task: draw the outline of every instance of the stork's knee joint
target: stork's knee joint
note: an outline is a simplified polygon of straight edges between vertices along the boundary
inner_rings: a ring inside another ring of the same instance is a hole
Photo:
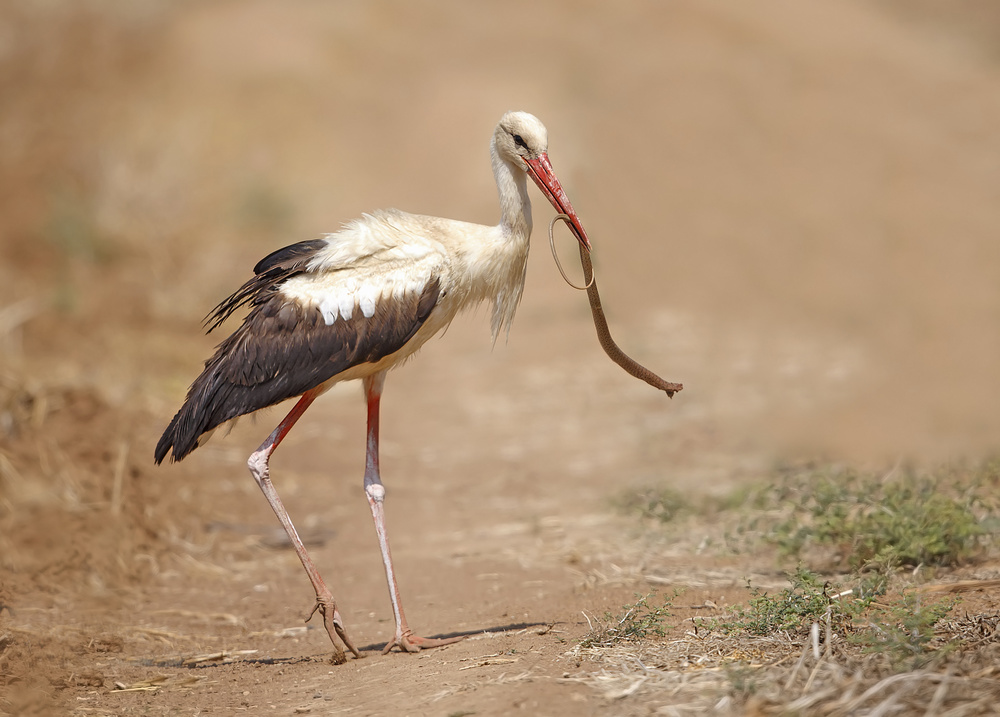
[[[247,466],[258,485],[261,485],[268,475],[268,457],[266,453],[262,451],[256,451],[248,457]]]
[[[385,496],[385,489],[382,484],[374,483],[366,486],[365,489],[367,495],[370,500],[379,503],[384,502]]]

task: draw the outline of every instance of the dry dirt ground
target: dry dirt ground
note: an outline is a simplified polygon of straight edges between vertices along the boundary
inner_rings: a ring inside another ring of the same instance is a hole
[[[0,6],[0,713],[17,714],[646,714],[672,705],[670,693],[604,694],[586,679],[601,670],[572,651],[593,618],[655,587],[682,590],[673,607],[677,635],[687,618],[745,600],[744,576],[765,587],[783,581],[771,555],[730,555],[713,544],[721,526],[695,522],[669,540],[611,511],[610,498],[628,486],[665,483],[691,495],[722,494],[763,475],[774,459],[805,456],[851,461],[975,459],[997,448],[1000,366],[1000,16],[991,2],[734,2],[506,3],[9,2]],[[362,490],[364,413],[357,386],[338,387],[315,405],[275,455],[273,479],[337,597],[347,626],[366,658],[333,666],[325,632],[303,619],[313,604],[308,582],[243,464],[285,409],[245,422],[178,464],[153,467],[151,449],[218,337],[201,335],[199,321],[267,253],[382,205],[488,223],[497,215],[487,153],[490,131],[506,109],[531,110],[549,126],[551,159],[589,230],[612,328],[626,350],[686,389],[671,401],[618,371],[598,349],[584,298],[561,283],[543,242],[550,209],[536,197],[536,234],[526,294],[509,340],[490,346],[484,311],[464,318],[389,379],[383,408],[383,466],[391,537],[409,621],[422,635],[464,634],[465,642],[415,655],[379,654],[393,627],[375,538]],[[991,594],[980,594],[978,607],[997,610]]]

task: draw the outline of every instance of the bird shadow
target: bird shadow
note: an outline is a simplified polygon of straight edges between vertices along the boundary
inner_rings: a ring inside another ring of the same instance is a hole
[[[522,622],[488,628],[464,631],[459,631],[425,636],[430,639],[441,639],[464,638],[480,635],[488,636],[499,635],[510,632],[517,632],[535,627],[546,627],[551,628],[555,623],[543,622]],[[361,652],[381,651],[386,643],[373,643],[358,648]]]
[[[136,660],[138,664],[147,666],[183,668],[193,670],[202,670],[216,668],[236,662],[252,665],[277,665],[281,666],[330,661],[329,654],[292,656],[288,657],[242,656],[236,657],[230,653],[220,652],[217,659],[206,659],[194,661],[189,657],[180,657],[148,658]],[[533,628],[548,628],[537,633],[544,634],[560,623],[548,622],[521,622],[488,628],[437,634],[429,637],[440,639],[446,639],[459,637],[464,638],[478,636],[497,636],[509,633],[519,632]],[[381,653],[385,643],[372,643],[358,648],[364,657],[368,653]]]

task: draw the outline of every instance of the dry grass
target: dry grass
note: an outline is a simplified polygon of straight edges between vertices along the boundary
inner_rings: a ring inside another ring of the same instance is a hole
[[[908,714],[947,715],[992,714],[1000,693],[996,664],[1000,651],[996,630],[997,616],[980,615],[940,623],[935,641],[955,647],[922,669],[899,672],[886,653],[868,654],[839,638],[817,650],[810,639],[795,640],[782,636],[758,637],[686,634],[683,638],[641,644],[627,643],[608,647],[575,648],[571,655],[584,661],[586,667],[564,679],[589,685],[610,702],[632,698],[620,714],[695,714],[722,713],[860,715]]]
[[[580,669],[565,679],[589,685],[616,705],[616,713],[884,715],[889,714],[963,715],[993,713],[1000,691],[995,664],[1000,652],[997,628],[1000,616],[992,599],[997,514],[993,493],[997,472],[995,460],[971,466],[948,466],[922,473],[890,471],[877,478],[842,469],[787,470],[734,499],[686,507],[686,516],[660,508],[665,504],[655,488],[643,487],[637,497],[619,496],[617,504],[640,516],[651,535],[683,536],[687,546],[698,540],[691,527],[710,535],[713,525],[747,525],[738,542],[739,556],[780,557],[783,553],[767,547],[795,542],[794,558],[817,561],[821,574],[811,572],[800,563],[785,586],[762,589],[748,579],[743,599],[703,617],[696,615],[670,627],[666,611],[652,615],[643,599],[593,626],[590,634],[569,653]],[[942,545],[953,536],[952,523],[962,527],[953,552],[935,554],[937,568],[913,564],[920,543],[931,532]],[[847,575],[832,572],[851,563],[851,545],[881,541],[878,561],[857,562],[862,567]],[[716,537],[699,542],[727,554],[735,542]],[[631,575],[651,572],[647,564],[619,572]],[[884,491],[896,491],[882,503],[882,517],[874,509]],[[801,549],[810,540],[832,550]],[[620,635],[634,635],[636,639],[613,639]],[[866,533],[856,536],[863,521]]]

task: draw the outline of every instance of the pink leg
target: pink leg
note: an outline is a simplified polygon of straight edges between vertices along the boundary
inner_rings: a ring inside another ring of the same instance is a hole
[[[346,661],[346,657],[335,638],[335,632],[356,658],[361,658],[360,654],[348,637],[332,594],[324,582],[309,555],[269,478],[269,457],[305,411],[318,395],[319,391],[310,391],[305,393],[269,437],[248,459],[248,468],[285,530],[311,581],[316,594],[316,604],[306,621],[317,611],[322,615],[326,629],[334,646],[335,651],[332,660],[336,665]]]
[[[379,475],[379,422],[380,400],[386,373],[381,372],[363,380],[367,402],[368,420],[366,467],[364,486],[373,517],[384,564],[396,626],[394,638],[383,649],[384,655],[397,645],[405,652],[417,652],[421,649],[440,646],[460,641],[462,637],[434,639],[415,636],[408,626],[402,607],[392,562],[385,524],[384,507],[385,490]]]

